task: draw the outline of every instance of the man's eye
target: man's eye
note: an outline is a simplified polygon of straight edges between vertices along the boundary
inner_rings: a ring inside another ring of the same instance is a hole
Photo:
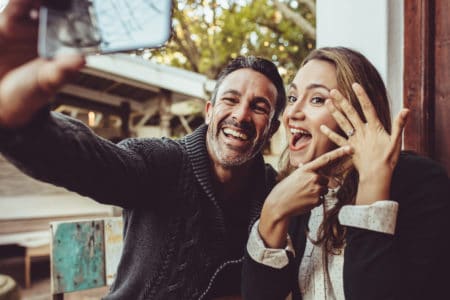
[[[237,99],[231,98],[222,98],[222,101],[229,103],[237,103],[238,101]]]
[[[325,98],[319,97],[313,97],[310,102],[313,104],[323,104],[325,102]]]
[[[252,109],[259,113],[269,114],[269,110],[264,106],[266,105],[260,104],[259,105],[255,103],[256,104],[251,105]]]
[[[257,111],[263,113],[268,114],[268,110],[264,107],[260,106],[256,106],[255,109]]]
[[[288,96],[288,103],[295,103],[297,101],[297,97],[293,96]]]

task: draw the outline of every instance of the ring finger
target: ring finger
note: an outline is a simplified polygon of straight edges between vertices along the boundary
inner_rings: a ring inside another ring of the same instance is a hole
[[[327,108],[338,124],[339,126],[343,131],[349,137],[354,134],[354,129],[350,122],[348,120],[336,107],[331,99],[327,99],[326,102],[326,106]]]

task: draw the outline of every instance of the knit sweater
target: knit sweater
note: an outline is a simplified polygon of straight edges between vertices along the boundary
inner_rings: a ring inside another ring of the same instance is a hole
[[[42,111],[28,127],[17,130],[0,130],[0,151],[21,170],[35,178],[58,185],[92,198],[99,202],[124,207],[124,246],[115,281],[105,299],[210,299],[218,284],[227,290],[239,293],[240,269],[248,231],[252,222],[257,218],[265,198],[274,183],[275,173],[271,167],[265,166],[261,155],[256,156],[247,184],[248,189],[243,194],[242,204],[235,210],[243,209],[239,216],[240,222],[224,209],[224,200],[215,192],[211,164],[206,148],[206,126],[202,126],[193,133],[177,141],[165,138],[159,139],[128,139],[116,145],[97,136],[81,122],[59,114]],[[214,296],[225,296],[220,292],[216,291]]]

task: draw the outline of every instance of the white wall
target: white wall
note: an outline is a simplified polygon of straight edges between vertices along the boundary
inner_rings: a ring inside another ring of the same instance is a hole
[[[403,0],[317,0],[317,47],[330,46],[346,46],[362,52],[377,68],[386,84],[391,99],[393,116],[402,108],[403,84]]]

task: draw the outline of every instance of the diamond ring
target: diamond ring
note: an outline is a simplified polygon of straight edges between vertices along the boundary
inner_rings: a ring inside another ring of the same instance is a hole
[[[346,132],[346,135],[349,137],[353,136],[355,132],[354,128],[352,128],[352,129]]]

